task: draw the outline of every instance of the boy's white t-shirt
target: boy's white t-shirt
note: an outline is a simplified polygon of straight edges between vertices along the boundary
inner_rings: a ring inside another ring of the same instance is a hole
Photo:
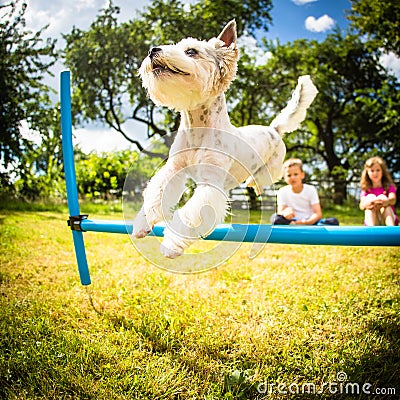
[[[299,220],[303,219],[307,219],[313,214],[313,210],[312,206],[319,203],[319,198],[318,193],[315,187],[311,185],[307,184],[303,184],[303,188],[302,192],[298,193],[294,193],[290,185],[285,186],[278,190],[277,197],[278,206],[283,205],[290,207],[294,209],[296,214],[295,218]]]

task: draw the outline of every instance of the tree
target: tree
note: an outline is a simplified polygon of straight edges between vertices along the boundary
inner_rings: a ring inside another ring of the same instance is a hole
[[[141,194],[145,184],[157,168],[161,163],[162,159],[142,155],[136,151],[126,150],[114,152],[104,152],[100,154],[92,153],[87,155],[77,150],[76,163],[76,169],[78,190],[80,195],[90,199],[96,198],[109,199],[113,196],[121,196],[125,184],[130,192],[130,196],[139,194],[139,199],[141,199]]]
[[[271,0],[256,0],[202,1],[188,6],[179,1],[155,0],[139,17],[126,23],[118,24],[117,17],[119,10],[111,1],[108,6],[100,12],[88,31],[75,28],[64,37],[66,41],[65,56],[66,64],[71,70],[73,89],[73,109],[79,123],[98,120],[104,122],[114,130],[136,145],[139,150],[149,154],[153,154],[145,149],[135,135],[129,133],[126,122],[132,120],[143,123],[149,138],[162,136],[168,148],[174,136],[166,134],[177,131],[179,124],[179,117],[177,113],[157,107],[150,101],[142,87],[137,72],[152,43],[168,43],[175,42],[187,36],[208,39],[218,34],[226,22],[236,15],[239,35],[245,30],[252,31],[258,28],[266,29],[270,20]]]
[[[289,154],[301,155],[305,160],[313,161],[316,169],[327,167],[329,177],[333,179],[335,184],[335,198],[340,202],[346,195],[346,183],[359,175],[365,157],[378,151],[395,171],[399,169],[400,141],[397,134],[400,125],[399,110],[399,83],[379,64],[379,52],[371,50],[358,36],[349,34],[345,35],[338,31],[330,35],[322,42],[301,40],[285,45],[269,44],[268,49],[272,55],[265,68],[275,71],[276,78],[283,82],[291,82],[292,89],[298,76],[306,73],[311,74],[319,90],[319,94],[307,113],[306,128],[289,134],[285,138]],[[282,108],[289,94],[286,84],[279,92],[281,96],[274,101],[274,107]]]
[[[15,0],[7,4],[0,5],[0,154],[0,188],[10,185],[11,176],[18,176],[23,153],[32,149],[31,142],[21,135],[21,122],[26,121],[30,129],[36,130],[43,126],[43,109],[51,109],[51,103],[49,97],[49,89],[43,82],[43,78],[48,72],[48,68],[55,63],[55,40],[48,39],[44,44],[41,36],[46,27],[35,33],[25,29],[24,13],[28,4]]]
[[[351,0],[352,8],[349,18],[352,23],[353,27],[357,29],[361,35],[367,34],[375,43],[376,47],[382,47],[400,56],[400,31],[399,27],[400,15],[400,4],[398,0]]]

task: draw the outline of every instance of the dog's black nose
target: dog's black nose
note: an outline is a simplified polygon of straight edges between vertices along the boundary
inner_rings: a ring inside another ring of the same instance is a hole
[[[148,55],[151,59],[158,53],[162,51],[163,50],[159,47],[154,47],[150,49]]]

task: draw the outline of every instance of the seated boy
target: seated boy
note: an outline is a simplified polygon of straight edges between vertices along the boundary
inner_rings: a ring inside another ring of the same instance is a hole
[[[272,216],[271,223],[285,225],[289,224],[298,225],[339,225],[337,218],[322,219],[322,213],[318,193],[315,187],[311,185],[302,183],[305,176],[303,169],[303,164],[301,160],[296,158],[292,158],[287,160],[283,165],[283,177],[287,185],[278,190],[277,197],[278,209],[276,214]]]

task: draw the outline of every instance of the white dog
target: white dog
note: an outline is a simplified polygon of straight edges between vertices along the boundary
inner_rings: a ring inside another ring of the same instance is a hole
[[[263,186],[270,185],[282,177],[282,165],[286,151],[282,138],[284,133],[296,130],[305,117],[307,109],[318,93],[309,76],[302,76],[287,106],[273,121],[270,126],[248,126],[237,128],[230,123],[224,93],[236,75],[238,54],[236,24],[234,20],[227,24],[219,36],[208,41],[201,41],[191,38],[187,38],[174,45],[165,45],[151,48],[139,71],[144,86],[155,103],[179,111],[181,115],[180,126],[166,163],[149,182],[143,194],[145,202],[133,223],[133,238],[145,237],[157,222],[171,220],[165,228],[161,251],[166,257],[173,258],[181,255],[186,248],[196,240],[210,233],[216,225],[223,222],[228,208],[228,191],[243,182],[254,187],[257,193],[261,192]],[[198,184],[192,196],[181,209],[171,212],[183,194],[188,176]]]

